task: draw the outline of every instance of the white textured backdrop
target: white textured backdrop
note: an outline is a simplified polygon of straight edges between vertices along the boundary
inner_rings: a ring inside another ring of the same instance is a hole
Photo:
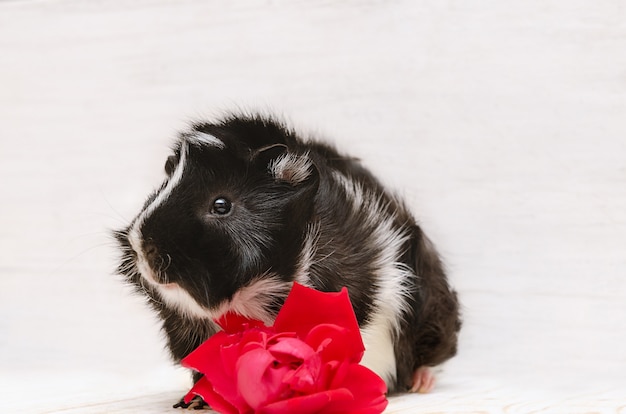
[[[384,181],[404,194],[444,255],[463,303],[465,323],[458,356],[447,365],[433,394],[392,398],[388,413],[481,412],[626,413],[626,3],[622,0],[261,1],[143,0],[134,1],[41,0],[0,2],[0,413],[163,413],[190,386],[185,372],[170,365],[153,314],[112,275],[117,255],[107,230],[123,226],[140,207],[146,194],[162,180],[161,170],[173,137],[189,120],[212,117],[232,108],[257,108],[282,114],[302,129],[326,138],[365,161]]]

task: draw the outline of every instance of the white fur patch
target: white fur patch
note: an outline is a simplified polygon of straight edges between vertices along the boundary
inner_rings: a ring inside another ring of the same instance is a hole
[[[204,146],[210,146],[215,147],[221,149],[225,149],[225,143],[221,140],[213,135],[201,132],[196,132],[192,134],[185,137],[186,141],[193,145]]]
[[[213,320],[217,319],[227,312],[233,312],[246,317],[262,321],[269,326],[273,324],[275,316],[272,312],[271,306],[281,302],[288,295],[293,283],[283,281],[273,275],[264,275],[257,278],[236,292],[230,300],[223,303],[215,310],[210,310],[198,304],[187,291],[175,284],[163,285],[146,278],[149,284],[156,289],[163,300],[170,308],[176,309],[181,313],[193,318],[208,319]]]
[[[374,312],[368,324],[362,329],[366,350],[363,363],[378,374],[389,384],[395,380],[396,368],[393,338],[400,332],[400,322],[408,309],[408,298],[411,293],[404,282],[413,276],[412,269],[397,261],[403,254],[403,248],[410,237],[408,230],[398,227],[394,222],[395,217],[385,202],[376,194],[365,190],[362,185],[339,172],[334,172],[334,177],[344,189],[349,200],[351,200],[354,213],[362,217],[363,225],[372,229],[371,240],[379,253],[373,262],[375,267],[377,290],[373,303]]]
[[[394,348],[394,344],[392,338],[391,326],[389,325],[388,316],[382,313],[377,313],[367,326],[360,330],[365,347],[365,352],[361,361],[361,364],[375,372],[378,375],[389,385],[394,383],[396,375],[396,362]]]
[[[193,318],[193,317],[212,320],[213,318],[213,313],[197,303],[189,293],[184,289],[176,284],[165,285],[153,284],[156,289],[163,300],[169,308],[178,310],[178,312]]]
[[[313,166],[311,161],[308,155],[298,155],[290,153],[286,153],[271,162],[269,167],[272,174],[275,178],[289,183],[295,186],[303,182],[311,175]]]
[[[348,197],[352,202],[352,207],[354,212],[358,213],[362,209],[364,201],[363,199],[364,195],[364,191],[362,185],[350,180],[344,175],[338,171],[333,171],[333,177],[344,189]]]
[[[313,287],[311,279],[310,267],[314,262],[314,258],[317,251],[316,246],[319,239],[319,223],[313,223],[308,226],[305,237],[302,250],[299,256],[298,263],[294,276],[296,281],[301,284],[306,286]]]
[[[292,287],[292,283],[284,281],[273,275],[264,275],[255,279],[235,293],[230,301],[223,303],[214,313],[214,317],[217,318],[227,312],[233,312],[246,317],[262,321],[268,326],[273,324],[275,315],[273,315],[271,307],[281,302],[288,294]]]
[[[163,189],[161,189],[157,195],[147,207],[142,211],[133,224],[129,234],[129,239],[134,250],[138,253],[143,251],[141,229],[146,219],[161,205],[169,198],[173,191],[179,184],[182,179],[187,158],[188,149],[187,145],[184,141],[181,146],[179,161],[171,176]]]

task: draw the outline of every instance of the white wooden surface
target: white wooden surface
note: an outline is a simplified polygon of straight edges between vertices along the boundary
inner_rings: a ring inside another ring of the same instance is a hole
[[[0,8],[0,413],[170,413],[170,406],[189,386],[186,374],[168,363],[154,315],[113,276],[116,254],[107,229],[121,226],[137,211],[149,191],[157,185],[172,136],[189,120],[212,116],[232,107],[261,108],[281,113],[306,130],[313,131],[363,159],[386,182],[403,192],[447,259],[452,280],[462,296],[465,319],[459,355],[446,366],[435,393],[393,398],[388,413],[626,413],[626,4],[622,0],[262,1],[145,0],[108,2],[80,0],[2,1]]]

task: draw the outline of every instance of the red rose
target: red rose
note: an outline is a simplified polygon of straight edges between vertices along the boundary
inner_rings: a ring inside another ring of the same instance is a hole
[[[282,414],[287,413],[381,413],[387,405],[385,383],[379,376],[359,363],[363,355],[364,348],[357,322],[345,287],[340,293],[325,293],[295,284],[277,318],[273,327],[267,327],[258,321],[250,320],[228,313],[217,322],[223,328],[184,359],[181,364],[204,374],[185,398],[187,402],[198,394],[215,410],[226,414],[251,413]]]

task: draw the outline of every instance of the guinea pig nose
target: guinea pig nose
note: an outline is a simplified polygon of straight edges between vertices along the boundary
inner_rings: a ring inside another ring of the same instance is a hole
[[[149,262],[154,263],[155,260],[158,256],[158,250],[156,246],[153,242],[149,241],[144,241],[143,243],[143,247],[144,253]]]

